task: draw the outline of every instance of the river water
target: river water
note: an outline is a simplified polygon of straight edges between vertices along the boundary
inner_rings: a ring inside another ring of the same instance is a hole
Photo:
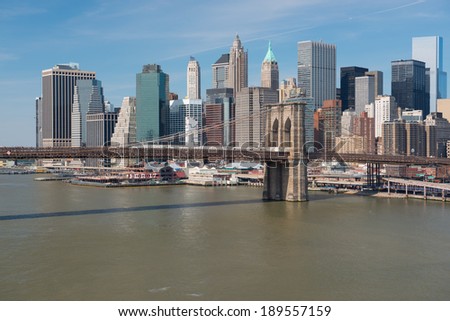
[[[265,202],[261,200],[262,188],[224,187],[211,188],[188,186],[149,187],[112,189],[74,186],[61,182],[35,182],[32,175],[0,175],[0,300],[450,300],[450,204],[417,200],[391,199],[311,193],[309,203]]]

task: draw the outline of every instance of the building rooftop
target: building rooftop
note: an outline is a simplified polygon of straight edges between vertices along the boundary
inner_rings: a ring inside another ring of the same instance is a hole
[[[54,66],[54,69],[72,70],[80,70],[79,65],[80,64],[71,62],[72,63],[62,64],[58,64]]]
[[[228,54],[222,54],[222,56],[214,63],[216,64],[229,63],[229,56],[231,56],[227,53]]]

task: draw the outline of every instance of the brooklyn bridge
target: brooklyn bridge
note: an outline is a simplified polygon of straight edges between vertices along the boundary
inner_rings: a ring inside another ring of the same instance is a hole
[[[172,145],[142,145],[124,147],[105,146],[101,147],[19,147],[15,146],[7,147],[0,147],[0,159],[11,160],[34,159],[85,159],[118,158],[141,160],[167,160],[171,159],[186,160],[202,160],[208,162],[213,162],[219,160],[256,162],[283,161],[296,156],[292,154],[290,147],[279,148],[275,147],[249,148],[214,146],[191,147]],[[416,156],[365,154],[339,153],[332,151],[314,151],[305,153],[305,159],[307,163],[313,161],[335,161],[349,163],[425,165],[450,166],[450,158],[435,158]]]
[[[118,147],[113,146],[95,147],[62,147],[42,148],[20,147],[0,147],[0,159],[16,160],[21,159],[115,159],[155,160],[202,160],[206,163],[221,160],[232,162],[236,161],[259,162],[265,165],[263,198],[270,200],[304,201],[308,200],[307,165],[312,162],[333,161],[344,163],[360,163],[367,164],[367,168],[369,180],[378,179],[381,164],[429,165],[442,166],[450,165],[450,158],[434,158],[415,156],[397,156],[366,154],[346,154],[323,150],[308,152],[305,142],[305,126],[304,111],[300,103],[290,103],[271,106],[267,110],[265,117],[265,125],[267,133],[263,147],[243,147],[203,146],[192,147],[164,144],[144,143]]]

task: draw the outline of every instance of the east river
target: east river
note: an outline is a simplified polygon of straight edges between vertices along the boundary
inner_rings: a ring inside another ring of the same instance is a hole
[[[221,187],[211,188],[188,186],[125,188],[99,188],[74,186],[61,182],[36,182],[33,175],[0,175],[0,300],[450,300],[450,205],[431,201],[396,199],[380,199],[368,197],[310,193],[310,201],[305,203],[265,202],[261,200],[262,189],[253,187]]]

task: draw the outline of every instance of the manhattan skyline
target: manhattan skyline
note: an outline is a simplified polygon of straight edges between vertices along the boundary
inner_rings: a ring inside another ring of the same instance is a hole
[[[0,100],[2,111],[0,122],[0,145],[14,145],[33,146],[35,141],[35,98],[41,95],[41,71],[60,63],[78,62],[81,69],[95,72],[103,84],[105,98],[119,107],[124,96],[136,96],[136,76],[145,64],[159,64],[170,77],[170,91],[177,93],[182,99],[186,94],[186,67],[191,55],[199,61],[202,72],[202,98],[207,88],[212,88],[211,65],[224,53],[228,53],[237,32],[248,54],[249,86],[259,86],[261,67],[269,40],[279,63],[280,80],[297,75],[297,42],[306,40],[319,41],[336,45],[337,58],[336,75],[338,79],[340,67],[359,66],[384,72],[385,93],[391,94],[391,60],[412,59],[412,37],[440,35],[444,40],[444,70],[449,71],[450,36],[446,21],[450,6],[445,0],[420,1],[382,1],[371,3],[350,0],[337,3],[330,1],[303,1],[285,0],[276,2],[251,0],[242,2],[233,1],[217,4],[201,1],[190,4],[180,1],[132,1],[125,4],[119,1],[80,1],[74,6],[54,1],[24,1],[19,4],[0,4]]]

